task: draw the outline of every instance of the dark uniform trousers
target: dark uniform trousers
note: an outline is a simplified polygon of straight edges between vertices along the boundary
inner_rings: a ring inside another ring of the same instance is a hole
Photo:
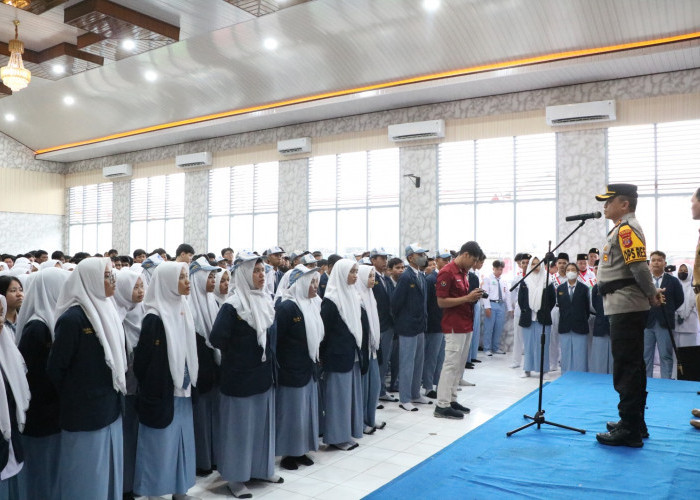
[[[646,402],[646,368],[643,356],[644,346],[644,331],[647,321],[648,311],[640,311],[609,315],[611,346],[613,361],[613,381],[615,390],[619,393],[620,400],[618,407],[620,418],[624,426],[636,430],[644,418],[644,410]]]

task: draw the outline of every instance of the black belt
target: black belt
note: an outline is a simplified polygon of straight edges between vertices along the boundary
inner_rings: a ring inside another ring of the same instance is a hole
[[[629,278],[625,279],[621,279],[603,283],[599,282],[598,285],[600,294],[604,296],[626,287],[631,286],[636,284],[636,280],[633,278]]]

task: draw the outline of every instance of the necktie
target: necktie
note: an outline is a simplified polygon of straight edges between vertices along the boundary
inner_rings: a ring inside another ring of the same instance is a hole
[[[661,277],[655,277],[655,284],[656,288],[658,288],[660,287],[660,283]]]
[[[570,299],[573,299],[573,295],[574,293],[575,287],[571,287],[570,285],[569,290]]]
[[[502,295],[502,290],[500,284],[500,280],[501,279],[497,278],[498,290],[498,298],[499,302],[501,302],[503,298]]]
[[[182,389],[185,390],[189,386],[191,381],[188,368],[186,362],[185,367],[185,371],[184,376]]]

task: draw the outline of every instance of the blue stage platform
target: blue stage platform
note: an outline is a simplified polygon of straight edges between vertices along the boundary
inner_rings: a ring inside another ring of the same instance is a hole
[[[700,407],[700,382],[649,379],[646,419],[651,436],[641,449],[602,446],[595,440],[595,433],[604,431],[606,420],[617,420],[617,397],[610,375],[570,372],[544,387],[543,405],[547,420],[586,430],[586,435],[552,426],[531,427],[509,437],[505,433],[524,424],[523,414],[535,415],[537,407],[537,390],[460,439],[368,496],[372,499],[398,499],[427,498],[458,499],[524,498],[541,499],[631,499],[700,499],[700,432],[689,425],[692,407]]]

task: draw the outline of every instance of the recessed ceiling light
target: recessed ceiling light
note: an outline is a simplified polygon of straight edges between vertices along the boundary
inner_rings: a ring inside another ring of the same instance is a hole
[[[144,77],[147,81],[152,82],[156,81],[158,79],[158,75],[155,71],[151,70],[149,70],[144,73]]]
[[[266,38],[264,41],[264,47],[269,50],[275,50],[278,46],[279,45],[277,40],[273,38]]]
[[[52,67],[52,72],[55,74],[63,74],[65,71],[65,66],[61,64],[54,64]]]
[[[75,98],[69,95],[67,97],[66,95],[63,99],[64,104],[69,106],[74,104],[75,102]]]
[[[440,0],[423,0],[423,8],[428,11],[432,12],[436,10],[440,7]]]
[[[127,39],[123,41],[121,45],[124,50],[131,51],[135,49],[136,48],[136,44],[134,40],[130,39]]]
[[[10,122],[15,121],[15,115],[11,113],[7,113],[6,115],[5,113],[5,120]]]

